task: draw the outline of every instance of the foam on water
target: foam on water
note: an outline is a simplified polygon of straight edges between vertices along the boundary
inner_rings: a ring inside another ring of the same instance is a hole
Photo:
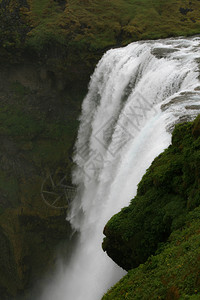
[[[59,269],[57,275],[43,293],[41,300],[99,300],[108,289],[125,274],[101,249],[101,245],[103,238],[103,229],[109,218],[123,207],[129,204],[130,199],[136,195],[137,185],[155,157],[170,144],[171,137],[170,132],[176,123],[182,120],[192,120],[200,111],[199,71],[198,58],[200,62],[200,37],[186,39],[182,38],[133,43],[123,48],[110,50],[104,55],[98,64],[89,84],[89,91],[83,102],[79,130],[74,158],[76,168],[73,173],[73,183],[78,186],[78,193],[71,206],[68,218],[74,228],[81,233],[70,262]]]

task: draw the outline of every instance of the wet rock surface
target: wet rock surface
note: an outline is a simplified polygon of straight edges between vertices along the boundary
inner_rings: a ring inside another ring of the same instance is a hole
[[[165,48],[154,48],[151,52],[154,56],[160,59],[161,58],[163,58],[167,57],[168,54],[175,53],[173,52],[179,51],[179,49]]]
[[[170,108],[172,105],[183,104],[183,105],[190,102],[191,101],[193,101],[192,97],[198,97],[199,95],[199,93],[191,92],[182,92],[181,94],[176,97],[171,99],[170,101],[166,103],[161,105],[161,110],[164,111]]]
[[[2,300],[13,300],[20,296],[23,299],[28,299],[28,294],[32,288],[47,272],[52,271],[55,266],[58,251],[61,244],[65,250],[62,254],[63,258],[69,256],[71,228],[66,219],[68,200],[63,198],[66,203],[61,208],[50,205],[57,199],[51,199],[47,206],[41,194],[41,187],[47,176],[59,173],[66,177],[67,183],[71,186],[71,170],[72,162],[71,158],[73,146],[76,136],[78,124],[76,120],[79,114],[81,101],[84,96],[84,88],[69,88],[64,75],[54,73],[54,75],[44,66],[28,63],[26,64],[0,67],[0,100],[1,104],[0,113],[0,249],[1,253],[0,266],[0,294]],[[63,190],[58,191],[63,194]]]

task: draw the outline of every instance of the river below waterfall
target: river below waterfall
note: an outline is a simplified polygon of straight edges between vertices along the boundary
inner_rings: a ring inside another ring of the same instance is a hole
[[[73,182],[78,188],[78,192],[72,204],[67,218],[79,235],[78,241],[70,262],[58,269],[55,279],[44,289],[41,300],[100,300],[104,293],[125,274],[102,250],[101,245],[103,238],[103,228],[112,215],[116,213],[123,207],[128,205],[131,199],[136,195],[137,185],[155,157],[169,145],[171,140],[171,131],[176,123],[184,121],[193,120],[200,112],[200,83],[199,79],[200,61],[200,37],[193,37],[140,42],[133,43],[123,48],[108,50],[99,62],[91,78],[87,95],[83,102],[78,135],[74,157],[76,167],[73,173]]]

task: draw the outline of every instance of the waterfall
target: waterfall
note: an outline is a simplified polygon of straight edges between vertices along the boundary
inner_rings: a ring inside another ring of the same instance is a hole
[[[125,274],[101,249],[101,245],[103,238],[103,229],[109,218],[123,207],[128,205],[130,200],[136,195],[137,185],[155,157],[169,145],[171,140],[171,131],[177,122],[192,120],[200,111],[200,83],[198,78],[200,63],[200,37],[193,37],[141,42],[135,42],[123,48],[107,51],[98,64],[91,78],[88,93],[83,102],[78,135],[74,157],[76,167],[73,173],[73,183],[79,188],[71,207],[68,218],[75,230],[79,232],[78,241],[70,262],[58,270],[58,274],[42,294],[42,300],[99,300],[108,289]]]

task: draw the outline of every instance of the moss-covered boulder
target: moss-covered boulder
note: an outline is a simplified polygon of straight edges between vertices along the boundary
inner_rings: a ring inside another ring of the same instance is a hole
[[[145,264],[141,264],[138,268],[130,270],[127,275],[122,278],[118,283],[105,294],[102,300],[142,300],[156,300],[160,299],[165,300],[196,300],[200,299],[200,291],[199,287],[200,281],[200,256],[199,252],[200,246],[200,208],[198,207],[187,215],[185,225],[171,234],[167,242],[161,246],[155,255],[150,257]]]
[[[193,123],[188,123],[177,125],[173,133],[172,140],[172,145],[156,158],[139,183],[136,197],[132,200],[130,206],[121,210],[121,212],[112,217],[105,227],[104,232],[106,236],[103,243],[103,249],[118,265],[127,270],[137,267],[140,264],[145,262],[149,256],[155,253],[160,243],[165,242],[171,233],[175,230],[183,226],[188,213],[200,205],[200,137],[198,130],[199,118]]]

